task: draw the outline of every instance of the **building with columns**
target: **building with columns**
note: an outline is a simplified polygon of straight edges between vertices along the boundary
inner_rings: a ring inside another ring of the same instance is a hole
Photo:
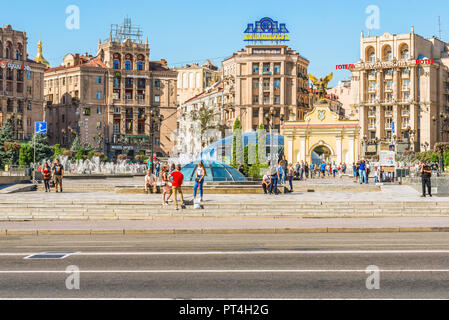
[[[201,65],[197,64],[190,64],[174,69],[178,72],[177,85],[177,99],[178,105],[182,104],[193,97],[204,92],[208,88],[222,79],[222,70],[217,67],[212,61],[208,60]]]
[[[447,133],[440,134],[441,124],[440,113],[449,113],[449,45],[435,37],[426,39],[415,33],[413,26],[411,32],[406,34],[394,34],[386,33],[380,36],[365,37],[362,31],[360,42],[361,59],[351,71],[351,90],[354,106],[358,110],[361,129],[360,135],[364,145],[363,154],[370,156],[378,154],[382,143],[394,144],[396,152],[402,152],[408,150],[422,151],[433,147],[436,142],[449,141]]]
[[[27,141],[31,140],[34,133],[34,123],[37,121],[42,121],[44,98],[43,93],[44,71],[46,67],[44,64],[29,59],[27,50],[28,40],[26,32],[13,30],[10,24],[0,29],[0,126],[6,121],[11,121],[13,130],[13,138],[20,141]]]
[[[109,38],[104,41],[99,40],[96,56],[75,54],[66,55],[62,66],[46,70],[45,74],[46,118],[49,123],[50,137],[53,143],[58,143],[69,147],[75,136],[80,137],[80,142],[90,144],[106,154],[111,158],[123,153],[132,157],[143,151],[148,153],[151,149],[160,156],[168,156],[175,143],[172,133],[176,128],[176,106],[177,72],[168,68],[165,60],[151,61],[148,38],[144,44],[140,28],[132,26],[130,19],[125,19],[123,25],[112,25]],[[156,121],[160,116],[164,116],[162,122]]]
[[[275,109],[274,128],[279,131],[282,121],[303,119],[305,113],[310,111],[309,102],[307,69],[310,62],[296,51],[289,48],[285,45],[266,45],[249,45],[237,52],[223,62],[224,101],[223,118],[227,126],[231,128],[236,118],[240,118],[244,132],[255,131],[261,123],[267,126],[266,117],[272,107]]]

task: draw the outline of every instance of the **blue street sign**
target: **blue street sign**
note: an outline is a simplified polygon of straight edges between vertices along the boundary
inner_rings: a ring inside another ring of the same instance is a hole
[[[47,133],[47,123],[45,122],[35,122],[35,133]]]

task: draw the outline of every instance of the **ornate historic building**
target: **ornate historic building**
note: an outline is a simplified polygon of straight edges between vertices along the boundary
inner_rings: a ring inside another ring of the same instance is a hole
[[[160,156],[167,156],[174,146],[174,139],[171,134],[176,128],[176,90],[177,72],[168,68],[166,60],[151,61],[148,38],[144,44],[140,28],[132,26],[130,19],[125,19],[123,25],[113,25],[108,40],[98,42],[97,56],[73,54],[66,55],[62,66],[47,70],[45,74],[46,116],[49,122],[53,142],[68,145],[72,142],[75,135],[79,136],[81,143],[88,143],[100,149],[111,158],[124,152],[133,157],[143,151],[148,153],[151,149]]]
[[[244,132],[255,130],[261,124],[268,126],[265,119],[271,108],[275,110],[274,123],[274,128],[279,131],[282,121],[303,119],[304,114],[310,110],[307,72],[309,61],[303,57],[296,51],[289,48],[285,45],[249,45],[245,48],[233,54],[233,56],[223,61],[224,101],[223,117],[227,125],[232,128],[233,123],[236,118],[240,118]]]
[[[14,30],[8,25],[0,29],[0,126],[4,121],[11,120],[13,127],[13,134],[15,139],[25,141],[31,139],[34,132],[34,122],[38,121],[42,121],[44,97],[43,96],[43,82],[45,65],[34,61],[28,58],[27,46],[28,42],[26,32]]]
[[[395,144],[397,153],[409,149],[417,151],[432,148],[437,141],[448,141],[449,137],[441,128],[443,119],[440,114],[449,112],[449,81],[448,77],[449,55],[449,45],[435,37],[427,39],[415,34],[413,27],[410,33],[394,35],[387,32],[381,36],[365,37],[362,32],[360,41],[361,59],[351,71],[351,89],[355,108],[358,113],[361,129],[361,139],[364,147],[361,154],[374,155],[379,152],[380,143]]]
[[[184,104],[184,102],[201,93],[214,84],[220,81],[222,77],[222,71],[208,59],[203,65],[193,64],[174,69],[178,72],[177,91],[177,99],[178,105]]]

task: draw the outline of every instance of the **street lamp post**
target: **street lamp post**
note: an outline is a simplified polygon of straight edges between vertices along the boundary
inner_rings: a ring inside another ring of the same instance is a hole
[[[270,131],[270,165],[271,167],[275,166],[274,161],[273,150],[274,146],[273,145],[274,139],[273,134],[274,124],[274,120],[275,112],[274,107],[271,107],[269,112],[265,114],[265,118],[267,122],[268,127]]]
[[[150,155],[151,173],[154,173],[153,153],[154,151],[154,132],[156,122],[158,122],[160,125],[164,119],[164,117],[161,113],[159,116],[153,108],[150,112],[150,123],[146,123],[147,116],[145,114],[144,119],[144,124],[149,126],[149,130],[150,130],[149,134],[150,138],[148,142],[151,154]],[[160,127],[159,125],[159,129],[160,131]]]
[[[444,134],[449,126],[449,114],[447,114],[442,112],[439,114],[440,118],[440,139],[442,143],[444,140]],[[443,172],[444,172],[444,150],[442,147],[440,150],[440,167]],[[433,115],[432,120],[433,120],[435,124],[437,120],[437,117]]]

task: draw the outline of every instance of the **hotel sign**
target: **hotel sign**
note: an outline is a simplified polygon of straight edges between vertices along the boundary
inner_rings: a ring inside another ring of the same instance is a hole
[[[364,63],[364,68],[367,69],[377,69],[388,68],[403,67],[407,67],[408,65],[409,64],[405,61],[393,61],[389,62],[380,62]]]
[[[275,21],[270,18],[266,17],[258,21],[253,24],[248,24],[246,29],[244,32],[244,41],[271,41],[275,42],[280,41],[289,41],[289,32],[286,27],[285,23],[278,24],[278,21]]]

